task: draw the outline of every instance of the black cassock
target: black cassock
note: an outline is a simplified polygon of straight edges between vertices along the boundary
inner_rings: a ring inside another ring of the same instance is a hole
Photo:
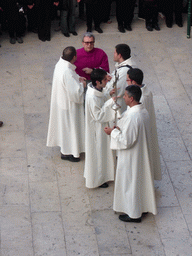
[[[38,36],[40,40],[44,41],[48,40],[49,42],[51,39],[51,13],[53,6],[53,2],[57,2],[56,1],[50,0],[36,0],[37,21],[38,32]]]

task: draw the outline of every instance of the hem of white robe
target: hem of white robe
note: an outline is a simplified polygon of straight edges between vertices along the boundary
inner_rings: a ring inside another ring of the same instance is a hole
[[[113,179],[107,179],[107,180],[100,183],[97,184],[99,185],[95,185],[91,186],[87,184],[85,184],[86,187],[90,189],[98,188],[98,187],[107,182],[110,182],[115,180]],[[86,180],[86,179],[84,176],[85,180]]]
[[[157,209],[156,211],[146,210],[142,212],[140,216],[138,215],[133,215],[129,213],[127,213],[129,212],[121,209],[118,209],[113,206],[113,210],[118,213],[122,213],[127,214],[130,218],[134,218],[133,219],[142,217],[142,213],[146,212],[151,213],[154,215],[157,215]]]

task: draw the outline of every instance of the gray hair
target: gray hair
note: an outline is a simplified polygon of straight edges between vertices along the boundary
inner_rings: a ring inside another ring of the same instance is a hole
[[[84,41],[84,37],[87,37],[92,38],[93,37],[95,43],[95,35],[94,37],[93,33],[89,32],[85,32],[87,33],[84,33],[82,40],[82,43]]]

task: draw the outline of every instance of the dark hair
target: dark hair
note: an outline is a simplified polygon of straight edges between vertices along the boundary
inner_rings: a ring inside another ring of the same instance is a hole
[[[142,92],[139,86],[135,85],[129,85],[131,86],[127,86],[125,90],[126,90],[129,96],[129,97],[133,97],[136,102],[139,102],[142,94]]]
[[[127,74],[128,74],[130,79],[136,82],[138,85],[142,85],[143,79],[143,75],[144,77],[142,70],[141,70],[137,68],[132,68],[128,70]]]
[[[66,47],[63,51],[62,59],[63,58],[65,60],[70,62],[73,58],[75,55],[76,57],[76,50],[73,46],[70,46]]]
[[[96,87],[96,81],[99,81],[101,84],[101,82],[105,77],[107,74],[107,72],[105,70],[101,69],[94,69],[91,74],[91,81],[94,87],[95,85]]]
[[[126,44],[119,44],[115,46],[117,54],[121,54],[124,60],[129,59],[131,56],[131,51],[130,47]]]

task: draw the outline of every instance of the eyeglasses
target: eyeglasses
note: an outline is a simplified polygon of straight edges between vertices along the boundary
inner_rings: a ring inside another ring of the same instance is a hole
[[[91,42],[83,42],[87,45],[89,44],[93,45],[94,43],[94,41],[89,41]]]

